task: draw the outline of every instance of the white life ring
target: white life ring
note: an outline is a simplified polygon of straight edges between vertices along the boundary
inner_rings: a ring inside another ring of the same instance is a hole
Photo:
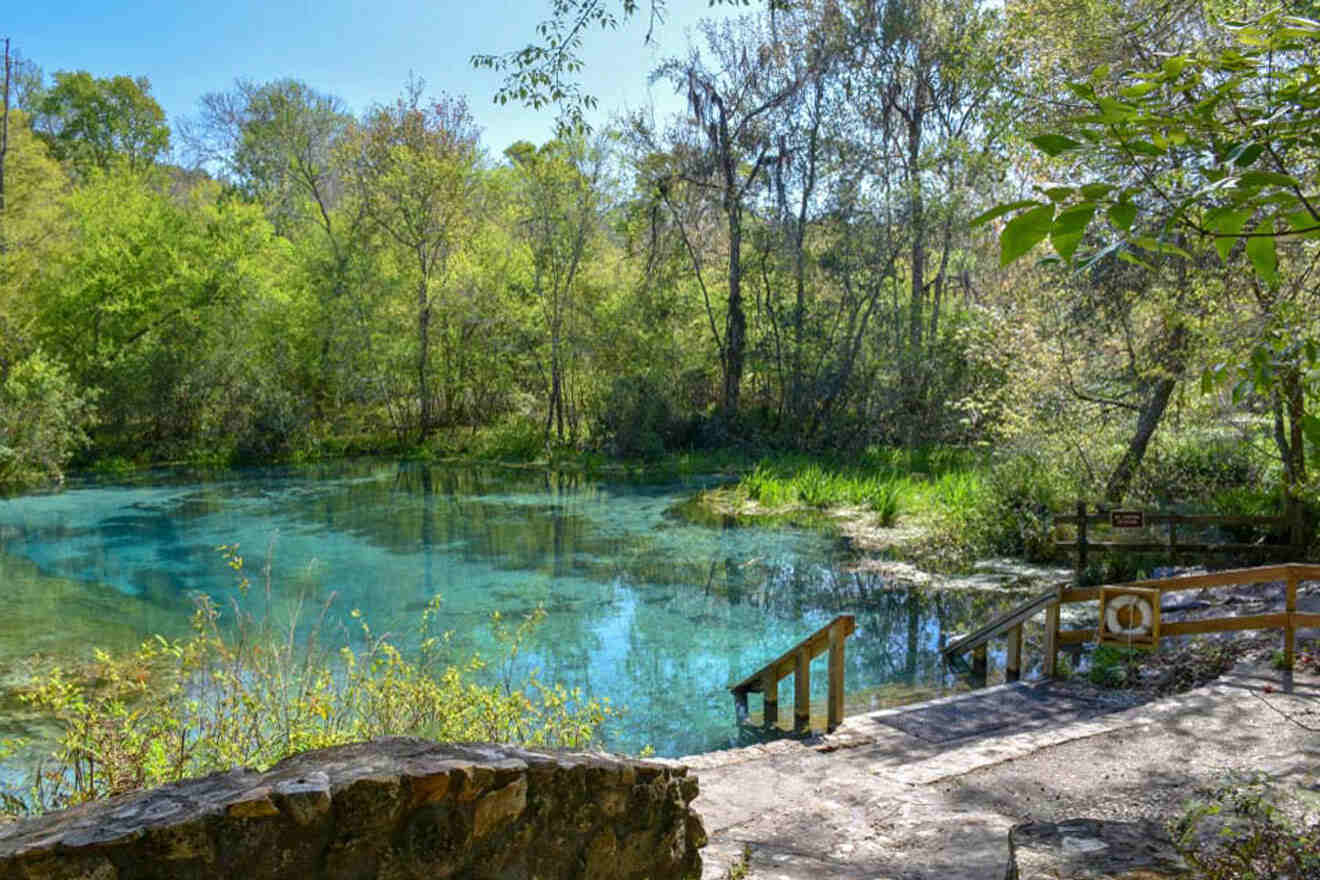
[[[1149,601],[1144,597],[1128,593],[1110,598],[1106,603],[1106,632],[1114,636],[1138,636],[1150,634],[1153,621],[1153,610]],[[1122,608],[1136,606],[1141,616],[1140,625],[1135,627],[1124,627],[1119,620],[1118,613]]]

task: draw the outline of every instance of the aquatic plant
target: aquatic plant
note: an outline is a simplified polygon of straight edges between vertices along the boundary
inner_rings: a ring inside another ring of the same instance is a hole
[[[90,665],[82,669],[46,668],[26,687],[22,700],[53,718],[59,728],[57,745],[22,790],[4,792],[0,812],[32,813],[239,766],[263,769],[296,752],[390,735],[416,735],[442,741],[492,741],[581,748],[596,742],[602,723],[619,712],[606,701],[587,698],[580,691],[541,681],[535,669],[520,677],[515,663],[521,646],[544,615],[539,611],[514,626],[496,615],[491,624],[504,652],[494,669],[501,673],[493,684],[480,675],[490,661],[477,655],[455,663],[449,657],[450,634],[439,629],[441,601],[433,599],[422,612],[415,649],[407,652],[388,636],[375,633],[358,610],[350,614],[359,631],[336,638],[327,621],[332,599],[321,605],[314,619],[304,620],[299,603],[283,618],[274,615],[269,565],[264,567],[265,601],[254,603],[237,545],[221,548],[237,578],[237,594],[227,607],[233,619],[222,626],[223,608],[207,596],[198,596],[190,635],[176,640],[156,635],[122,656],[97,649]]]

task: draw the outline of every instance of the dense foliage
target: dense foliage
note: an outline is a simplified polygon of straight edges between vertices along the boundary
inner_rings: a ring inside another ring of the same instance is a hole
[[[429,97],[420,81],[360,113],[302,81],[240,82],[201,98],[195,117],[167,124],[146,79],[14,66],[0,168],[0,478],[10,485],[100,463],[301,459],[356,452],[473,453],[529,458],[573,448],[641,458],[704,447],[854,456],[872,448],[991,447],[987,504],[957,506],[954,526],[984,549],[1031,551],[1044,509],[1074,495],[1266,513],[1307,504],[1319,422],[1309,409],[1316,390],[1316,26],[1305,7],[1225,10],[1210,0],[1167,5],[1136,0],[884,3],[803,0],[700,26],[692,42],[653,73],[687,97],[687,112],[665,120],[636,115],[601,133],[570,125],[550,144],[483,144],[463,96]],[[513,75],[500,99],[590,107],[590,75],[577,61],[582,28],[611,27],[645,7],[592,2],[555,4],[538,50],[479,59]],[[862,500],[892,520],[901,493],[875,484]],[[1047,238],[1055,253],[1034,264],[1019,258]]]

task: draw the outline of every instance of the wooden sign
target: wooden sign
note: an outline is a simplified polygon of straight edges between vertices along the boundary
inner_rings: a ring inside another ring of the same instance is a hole
[[[1100,619],[1098,636],[1101,643],[1131,646],[1157,646],[1159,637],[1161,594],[1159,589],[1105,586],[1100,589]]]
[[[1110,512],[1110,516],[1111,526],[1118,528],[1144,528],[1144,513],[1141,511],[1125,511],[1115,510]]]

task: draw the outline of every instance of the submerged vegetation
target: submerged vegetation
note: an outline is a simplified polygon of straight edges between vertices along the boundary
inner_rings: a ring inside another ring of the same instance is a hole
[[[132,651],[112,653],[97,648],[91,661],[75,667],[43,664],[29,670],[28,680],[18,688],[20,702],[55,725],[55,750],[45,755],[40,743],[0,742],[0,757],[15,761],[21,752],[34,769],[24,783],[0,787],[0,815],[33,813],[240,766],[264,769],[299,751],[394,735],[412,735],[450,742],[484,741],[584,748],[598,742],[601,725],[621,711],[609,703],[543,680],[517,663],[520,648],[543,613],[510,624],[497,614],[491,619],[503,656],[454,658],[449,633],[440,630],[440,599],[433,600],[420,615],[418,631],[404,641],[375,633],[359,610],[351,613],[357,632],[337,632],[330,626],[329,601],[316,608],[278,603],[267,566],[262,590],[251,592],[237,547],[222,548],[239,579],[236,596],[225,606],[199,595],[190,634],[176,638],[154,636]]]

